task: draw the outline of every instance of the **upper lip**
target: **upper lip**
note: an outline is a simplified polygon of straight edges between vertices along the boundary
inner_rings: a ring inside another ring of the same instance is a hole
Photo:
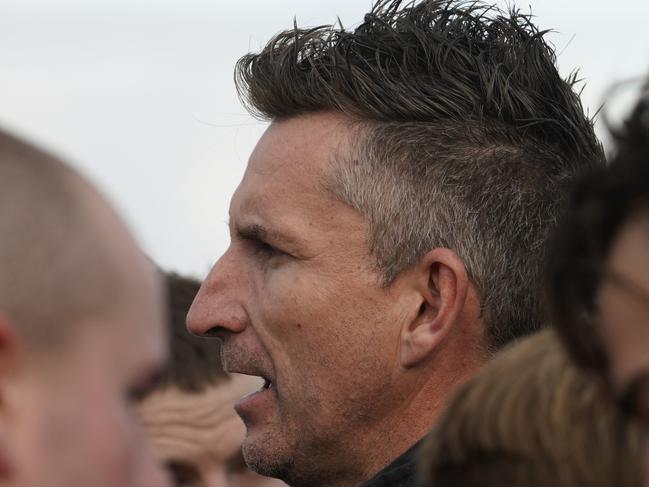
[[[274,382],[273,381],[269,376],[269,375],[262,372],[247,370],[231,369],[229,368],[225,371],[228,373],[233,373],[251,376],[259,377],[266,381],[270,383]]]
[[[222,358],[224,369],[227,373],[235,373],[252,376],[260,377],[266,381],[273,382],[272,373],[265,368],[259,359],[259,358],[242,350],[227,350],[223,349]]]

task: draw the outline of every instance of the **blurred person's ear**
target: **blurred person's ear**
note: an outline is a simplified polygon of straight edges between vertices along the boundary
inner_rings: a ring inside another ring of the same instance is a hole
[[[403,367],[414,367],[433,354],[454,327],[458,326],[464,316],[464,311],[470,284],[464,263],[452,250],[444,248],[436,248],[424,255],[414,267],[414,275],[417,289],[421,302],[417,315],[401,330],[401,341],[400,360]]]

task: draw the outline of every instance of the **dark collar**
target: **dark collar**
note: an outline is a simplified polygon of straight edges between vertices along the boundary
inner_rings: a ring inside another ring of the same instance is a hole
[[[368,481],[364,482],[360,487],[412,487],[416,485],[417,471],[417,460],[416,453],[420,443],[418,442],[399,457],[393,462]]]

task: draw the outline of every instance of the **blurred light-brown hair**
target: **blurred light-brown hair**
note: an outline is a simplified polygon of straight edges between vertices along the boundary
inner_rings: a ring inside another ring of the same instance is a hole
[[[434,430],[425,441],[421,451],[422,484],[437,487],[457,486],[468,487],[576,487],[640,487],[644,445],[638,427],[620,413],[602,384],[572,365],[552,330],[546,330],[515,345],[496,357],[491,364],[461,388]]]

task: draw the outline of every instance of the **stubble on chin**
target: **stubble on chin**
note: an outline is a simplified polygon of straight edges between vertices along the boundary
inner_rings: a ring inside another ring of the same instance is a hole
[[[269,435],[252,441],[249,432],[242,446],[243,458],[250,469],[263,476],[277,478],[286,481],[287,477],[290,477],[293,469],[293,457],[286,446],[281,444],[277,435]]]

